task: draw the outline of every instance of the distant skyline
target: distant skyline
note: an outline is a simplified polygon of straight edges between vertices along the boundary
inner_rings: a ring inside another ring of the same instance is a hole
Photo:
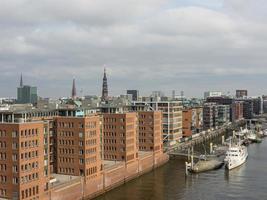
[[[141,95],[148,95],[155,90],[160,90],[169,95],[173,89],[178,93],[183,90],[186,96],[202,97],[204,92],[209,90],[235,93],[235,89],[247,89],[250,95],[267,94],[267,61],[266,57],[267,41],[267,1],[261,0],[117,0],[71,0],[67,1],[59,0],[29,1],[25,0],[1,0],[0,12],[0,97],[16,97],[16,89],[19,85],[20,76],[22,72],[24,84],[38,86],[38,95],[44,97],[59,97],[71,95],[72,79],[76,79],[77,96],[81,96],[80,89],[84,95],[101,95],[103,70],[106,65],[110,95],[125,94],[127,89],[138,89]]]

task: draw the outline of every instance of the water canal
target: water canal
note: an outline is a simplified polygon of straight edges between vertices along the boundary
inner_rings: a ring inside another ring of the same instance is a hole
[[[185,159],[181,158],[173,158],[165,165],[153,171],[127,183],[95,199],[98,200],[161,200],[165,199],[176,200],[190,199],[209,200],[218,200],[233,199],[242,200],[246,199],[250,200],[267,199],[267,138],[265,138],[261,144],[251,144],[248,148],[249,156],[247,162],[240,167],[228,172],[224,168],[214,171],[212,171],[199,174],[195,174],[185,177],[184,168]]]

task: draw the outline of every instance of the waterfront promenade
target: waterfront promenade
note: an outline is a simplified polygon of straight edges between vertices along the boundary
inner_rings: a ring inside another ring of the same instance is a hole
[[[217,128],[217,129],[206,131],[199,133],[189,139],[188,139],[185,141],[172,146],[167,147],[166,146],[164,150],[170,155],[176,155],[178,151],[179,152],[184,152],[191,147],[204,142],[212,139],[222,135],[227,131],[231,131],[241,128],[239,127],[245,124],[245,122],[244,120],[240,120],[240,121],[234,123],[230,123]]]

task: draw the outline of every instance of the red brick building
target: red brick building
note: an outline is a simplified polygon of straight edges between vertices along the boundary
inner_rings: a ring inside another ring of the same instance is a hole
[[[160,111],[140,111],[139,113],[138,111],[139,129],[139,150],[141,151],[145,151],[162,152],[163,147],[162,134],[162,112]]]
[[[84,176],[86,180],[99,176],[102,170],[101,154],[100,131],[100,120],[99,116],[93,115],[92,116],[82,117],[58,117],[55,119],[56,147],[56,165],[57,173],[61,174],[77,176]]]
[[[238,120],[243,119],[243,102],[241,101],[236,101],[234,107],[235,105],[235,120]]]
[[[110,160],[125,161],[127,162],[131,161],[135,161],[138,157],[138,122],[137,113],[132,112],[130,113],[117,114],[107,113],[103,114],[103,134],[104,156],[104,160]]]
[[[183,110],[183,114],[182,118],[183,122],[183,137],[188,137],[193,136],[191,135],[198,132],[202,129],[203,123],[203,109],[202,107],[198,107],[196,108],[187,108]]]
[[[1,123],[0,126],[0,181],[0,198],[11,199],[42,199],[48,189],[48,184],[50,176],[49,167],[49,138],[47,130],[47,124],[43,122],[28,122],[26,123]]]

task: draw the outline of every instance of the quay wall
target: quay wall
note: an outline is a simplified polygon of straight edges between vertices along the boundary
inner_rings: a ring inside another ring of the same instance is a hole
[[[103,170],[103,172],[101,175],[86,182],[84,181],[83,177],[82,177],[74,182],[69,182],[51,189],[47,194],[44,200],[88,200],[96,197],[125,183],[146,173],[168,162],[169,158],[168,154],[162,153],[151,153],[141,156],[135,161],[127,163],[123,162],[118,163],[113,166]]]

